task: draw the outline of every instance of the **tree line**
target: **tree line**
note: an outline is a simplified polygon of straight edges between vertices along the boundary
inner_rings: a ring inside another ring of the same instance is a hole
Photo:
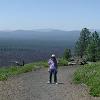
[[[80,58],[84,58],[89,61],[93,61],[94,62],[100,60],[100,37],[98,32],[96,31],[92,32],[91,33],[89,29],[85,28],[83,28],[80,33],[80,36],[78,40],[75,45],[75,52],[76,56],[79,56]]]

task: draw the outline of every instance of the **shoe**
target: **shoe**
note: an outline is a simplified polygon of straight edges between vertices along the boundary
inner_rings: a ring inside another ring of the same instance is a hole
[[[54,84],[59,84],[57,82]]]
[[[50,80],[49,82],[48,80],[47,84],[51,84]]]

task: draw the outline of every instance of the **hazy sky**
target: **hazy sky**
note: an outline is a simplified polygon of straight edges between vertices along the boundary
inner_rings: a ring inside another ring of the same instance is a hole
[[[100,0],[0,0],[0,30],[11,30],[20,29],[31,30],[29,29],[48,28],[58,29],[67,30],[79,30],[84,27],[86,27],[92,29],[100,29]]]

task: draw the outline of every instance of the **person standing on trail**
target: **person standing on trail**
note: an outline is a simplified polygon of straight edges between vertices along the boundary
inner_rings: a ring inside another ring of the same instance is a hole
[[[49,66],[48,70],[49,74],[49,79],[48,83],[52,83],[52,75],[54,75],[54,83],[57,84],[58,84],[57,81],[57,71],[58,67],[56,58],[54,54],[52,54],[51,57],[48,62]]]

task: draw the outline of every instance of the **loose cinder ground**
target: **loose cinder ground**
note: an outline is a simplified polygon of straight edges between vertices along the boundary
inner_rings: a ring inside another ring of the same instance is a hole
[[[89,94],[88,89],[83,85],[77,85],[72,82],[72,79],[74,71],[77,69],[77,66],[67,66],[65,67],[60,67],[58,71],[58,83],[60,84],[49,84],[45,83],[48,81],[48,73],[46,68],[35,70],[37,71],[34,71],[22,74],[17,76],[11,77],[6,81],[1,81],[0,84],[0,100],[100,100],[100,98],[95,97],[91,97]]]

